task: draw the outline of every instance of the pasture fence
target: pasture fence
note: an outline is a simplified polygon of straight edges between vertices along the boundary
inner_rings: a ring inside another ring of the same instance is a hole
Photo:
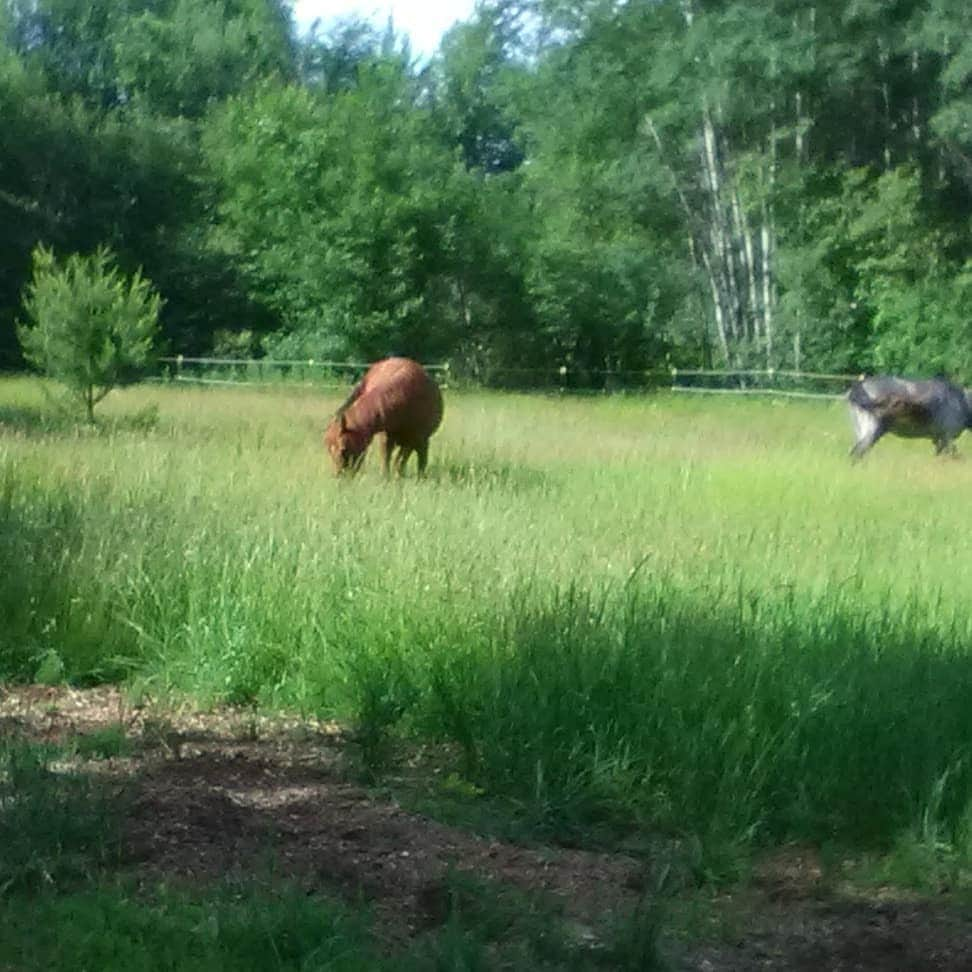
[[[821,399],[836,399],[841,398],[851,383],[862,376],[856,374],[816,372],[780,369],[678,369],[672,368],[671,390],[684,393],[753,395],[770,395],[777,397]]]
[[[158,380],[207,385],[263,386],[273,384],[300,385],[324,389],[344,388],[358,380],[370,368],[370,363],[312,359],[247,359],[177,356],[159,358],[165,370]],[[429,372],[435,374],[442,387],[448,387],[450,367],[448,363],[423,365]]]
[[[588,369],[564,364],[547,368],[491,368],[488,372],[468,375],[454,370],[449,362],[424,364],[443,387],[461,385],[580,394],[603,394],[665,390],[684,394],[757,395],[791,398],[838,399],[860,375],[780,369],[698,369],[673,367],[661,369]],[[362,377],[370,363],[314,359],[248,359],[178,356],[160,358],[165,370],[156,380],[214,386],[261,386],[280,384],[344,390]]]

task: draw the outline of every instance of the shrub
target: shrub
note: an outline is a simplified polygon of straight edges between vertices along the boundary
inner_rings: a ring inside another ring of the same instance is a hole
[[[26,359],[48,375],[64,384],[84,404],[88,421],[94,421],[94,408],[113,388],[135,381],[150,362],[157,332],[161,299],[140,271],[128,279],[116,268],[111,252],[102,246],[91,256],[73,254],[60,264],[51,250],[39,245],[33,252],[33,276],[25,291],[24,307],[28,320],[17,329]]]

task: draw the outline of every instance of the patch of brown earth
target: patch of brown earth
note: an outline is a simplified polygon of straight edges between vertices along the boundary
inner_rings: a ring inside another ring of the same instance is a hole
[[[131,867],[146,881],[207,881],[228,876],[288,878],[307,888],[368,900],[389,940],[410,936],[445,918],[444,881],[451,868],[528,891],[542,891],[558,899],[581,933],[633,908],[645,880],[647,864],[624,855],[560,849],[529,849],[446,826],[374,796],[343,778],[340,727],[301,719],[267,718],[225,709],[207,713],[130,705],[114,687],[85,690],[32,686],[0,689],[0,738],[15,735],[52,742],[120,725],[135,743],[133,755],[97,762],[97,770],[129,777],[132,795],[126,818],[126,848]],[[674,968],[690,970],[826,970],[830,972],[972,970],[972,917],[944,900],[862,895],[828,886],[813,852],[789,849],[765,859],[749,886],[713,897],[706,906],[719,929],[668,942]]]

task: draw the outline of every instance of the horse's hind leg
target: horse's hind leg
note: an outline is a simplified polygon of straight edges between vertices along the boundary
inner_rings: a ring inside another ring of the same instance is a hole
[[[396,459],[395,466],[396,475],[400,477],[404,474],[405,466],[413,450],[411,446],[404,443],[400,444],[398,455]]]
[[[418,474],[420,477],[424,475],[427,465],[428,457],[429,439],[425,439],[416,445],[416,449],[418,468]]]
[[[862,459],[865,454],[874,446],[884,433],[884,429],[879,429],[874,432],[857,441],[850,451],[850,457],[855,460]]]
[[[857,440],[850,451],[850,457],[855,460],[860,459],[872,448],[885,432],[886,428],[876,416],[862,408],[855,408],[853,416]]]

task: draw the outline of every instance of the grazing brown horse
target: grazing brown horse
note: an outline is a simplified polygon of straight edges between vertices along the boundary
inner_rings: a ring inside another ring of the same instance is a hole
[[[954,440],[967,428],[972,427],[972,410],[965,391],[944,378],[921,381],[914,381],[891,376],[875,376],[856,381],[848,393],[848,400],[855,427],[856,441],[851,451],[852,458],[860,458],[887,432],[905,437],[928,438],[934,441],[936,452],[954,451]]]
[[[355,471],[360,467],[372,438],[379,433],[384,433],[383,454],[384,472],[388,475],[393,451],[398,449],[395,465],[396,474],[401,474],[411,453],[416,452],[419,476],[423,474],[427,464],[429,439],[439,426],[443,415],[443,403],[440,389],[420,364],[407,358],[393,357],[374,363],[340,408],[324,433],[324,443],[338,472]]]

